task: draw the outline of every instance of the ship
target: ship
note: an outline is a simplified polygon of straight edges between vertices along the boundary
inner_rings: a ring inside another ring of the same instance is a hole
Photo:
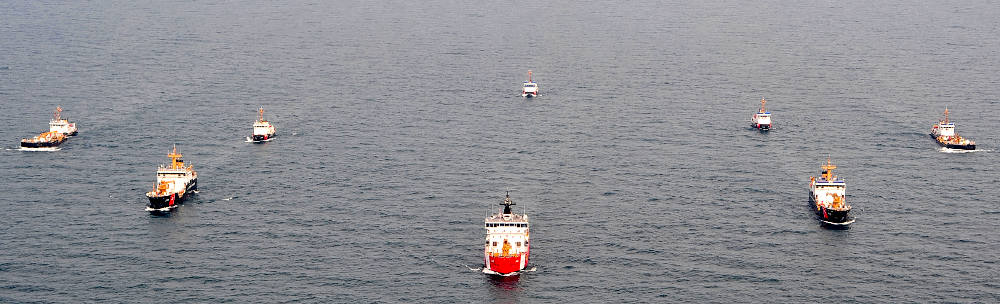
[[[929,135],[941,146],[948,149],[971,150],[976,150],[976,144],[974,141],[961,137],[955,130],[955,124],[949,121],[949,110],[946,108],[944,112],[944,119],[932,125],[931,131]]]
[[[29,150],[36,149],[54,149],[67,140],[67,136],[60,132],[54,131],[48,131],[40,134],[30,139],[22,138],[20,144],[20,148]]]
[[[189,196],[195,193],[197,189],[197,172],[195,172],[192,165],[185,166],[184,161],[181,159],[182,155],[177,153],[176,144],[168,155],[171,160],[170,166],[160,165],[157,171],[156,185],[154,190],[146,193],[149,200],[149,204],[145,210],[152,212],[160,212],[169,211],[175,208],[179,205]]]
[[[252,142],[259,143],[270,141],[275,137],[275,129],[273,125],[268,121],[263,118],[263,107],[261,106],[258,110],[258,119],[253,125],[252,136],[247,139]]]
[[[760,107],[757,113],[753,114],[751,121],[751,126],[758,129],[762,131],[768,131],[771,127],[771,113],[767,111],[765,107],[766,101],[764,98],[762,98]]]
[[[529,259],[530,245],[529,224],[527,214],[514,214],[510,207],[516,204],[512,201],[508,192],[505,199],[500,205],[499,212],[485,218],[486,239],[485,250],[485,265],[483,272],[504,276],[517,274],[526,267]]]
[[[67,136],[74,136],[78,134],[78,130],[76,124],[72,123],[65,119],[62,119],[61,114],[62,110],[61,106],[57,106],[52,119],[49,124],[49,131],[59,132]]]
[[[528,80],[523,83],[521,96],[530,98],[538,95],[538,87],[537,83],[532,80],[532,73],[529,69],[528,74]]]
[[[833,169],[837,168],[828,157],[827,163],[821,167],[822,169],[820,177],[810,177],[810,204],[815,210],[816,214],[820,219],[823,224],[835,226],[847,226],[854,222],[854,218],[850,216],[851,207],[846,201],[846,182],[833,174]]]

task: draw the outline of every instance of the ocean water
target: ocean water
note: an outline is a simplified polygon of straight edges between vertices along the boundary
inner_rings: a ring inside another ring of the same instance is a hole
[[[986,1],[637,1],[623,2],[531,1],[12,1],[0,3],[0,147],[0,303],[409,302],[437,303],[698,302],[934,302],[987,303],[1000,301],[997,166],[1000,118],[1000,8]],[[532,219],[532,272],[502,280],[471,269],[482,267],[482,219],[507,191]],[[200,193],[167,217],[152,216],[143,209],[157,169],[174,143],[199,173]],[[837,165],[858,221],[848,230],[822,229],[807,204],[807,184],[828,156]],[[18,139],[42,132],[57,104],[81,131],[55,152],[18,152]],[[947,106],[960,133],[977,141],[980,150],[969,154],[941,152],[926,134]],[[278,131],[278,139],[260,146],[243,142],[261,104]],[[776,126],[769,134],[750,130],[747,119],[764,96]],[[519,98],[519,86],[530,68],[541,89],[539,98]]]

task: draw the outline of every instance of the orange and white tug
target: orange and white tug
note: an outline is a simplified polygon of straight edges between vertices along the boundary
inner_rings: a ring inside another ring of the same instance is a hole
[[[513,213],[510,206],[514,205],[508,193],[504,201],[500,205],[504,207],[497,213],[485,218],[485,228],[487,232],[485,242],[485,266],[482,272],[505,276],[514,275],[525,269],[529,260],[530,242],[528,215]]]
[[[528,80],[523,83],[522,88],[522,92],[521,96],[530,98],[538,95],[538,84],[532,80],[532,73],[530,69],[528,72]]]
[[[263,107],[261,106],[258,110],[258,119],[253,125],[252,136],[247,138],[248,141],[256,143],[260,143],[270,141],[275,137],[275,127],[268,121],[263,119]]]
[[[185,166],[183,160],[181,159],[182,155],[177,153],[176,144],[168,155],[172,160],[169,166],[160,165],[157,171],[156,188],[152,191],[145,193],[149,200],[149,204],[145,210],[152,212],[163,212],[172,210],[182,203],[187,197],[196,192],[197,188],[197,173],[193,169],[193,165]]]
[[[757,113],[754,114],[751,119],[751,126],[758,129],[762,131],[768,131],[771,127],[771,113],[765,110],[766,99],[762,98],[760,107]]]
[[[53,151],[58,150],[58,146],[65,142],[69,136],[77,135],[77,128],[75,123],[71,123],[66,120],[61,118],[62,106],[57,106],[52,119],[49,124],[49,131],[40,134],[32,138],[22,138],[20,145],[22,150],[30,151],[31,150],[42,150]]]
[[[826,225],[846,227],[855,221],[849,213],[852,208],[846,201],[846,182],[833,174],[833,169],[838,168],[828,159],[827,164],[823,165],[820,177],[811,177],[810,182],[810,202],[821,222]]]
[[[941,146],[948,149],[971,150],[976,150],[976,143],[957,134],[955,130],[955,124],[949,121],[949,111],[947,108],[944,112],[944,119],[932,125],[930,136]]]
[[[48,131],[40,134],[30,139],[22,138],[20,144],[21,149],[26,151],[33,150],[44,150],[55,151],[59,145],[66,141],[67,136],[60,132],[54,131]]]

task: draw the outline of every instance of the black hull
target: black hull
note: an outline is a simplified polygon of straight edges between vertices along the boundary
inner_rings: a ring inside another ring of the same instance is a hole
[[[929,134],[932,139],[940,146],[948,149],[969,150],[973,150],[977,149],[975,144],[963,145],[949,144],[938,141],[934,134]]]
[[[276,136],[273,134],[269,135],[253,135],[251,136],[251,140],[254,142],[263,142],[274,138]]]
[[[197,179],[193,179],[187,186],[187,190],[183,193],[173,193],[162,196],[148,196],[149,202],[148,209],[152,211],[160,211],[167,207],[171,209],[181,204],[185,201],[187,197],[194,193],[197,188]],[[170,203],[172,199],[174,203]]]
[[[852,223],[853,219],[850,215],[850,209],[844,210],[839,210],[827,209],[823,207],[817,207],[816,203],[814,199],[814,194],[810,190],[809,197],[809,205],[815,212],[817,216],[824,224],[837,226],[838,225],[848,225]]]
[[[73,132],[65,135],[68,136],[76,136],[78,133],[78,131],[75,131]]]
[[[752,123],[751,125],[752,127],[760,130],[761,131],[767,131],[771,129],[771,125],[767,124],[767,125],[754,124]]]
[[[64,139],[62,140],[51,142],[26,142],[22,141],[21,143],[21,147],[24,148],[44,148],[57,147],[62,144],[66,140]]]
[[[531,98],[535,96],[535,94],[530,93],[526,93],[525,96],[527,98]]]

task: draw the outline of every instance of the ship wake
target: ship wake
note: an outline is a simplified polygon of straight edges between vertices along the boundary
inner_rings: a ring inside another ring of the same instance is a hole
[[[59,151],[60,149],[59,147],[55,147],[35,148],[30,148],[22,147],[17,150],[22,151],[43,151],[48,152],[55,151]]]
[[[273,140],[275,138],[273,137],[265,140],[255,141],[251,139],[253,138],[249,137],[246,137],[245,140],[246,143],[264,142],[269,142]]]
[[[519,271],[505,274],[495,272],[487,268],[482,268],[481,272],[489,275],[504,276],[510,276],[519,275],[523,273],[534,272],[537,270],[537,267],[532,267],[532,268]],[[466,266],[466,267],[473,271],[477,271],[481,268],[474,269],[470,267]]]
[[[975,150],[953,149],[952,149],[944,147],[942,147],[938,149],[939,152],[946,153],[955,153],[959,154],[963,153],[984,152],[990,152],[994,150],[983,150],[979,149]]]

